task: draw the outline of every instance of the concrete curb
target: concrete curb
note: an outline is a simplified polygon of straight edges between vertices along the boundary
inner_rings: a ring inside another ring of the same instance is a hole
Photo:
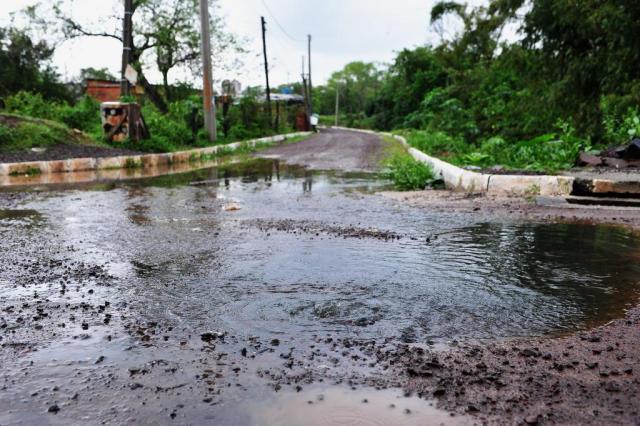
[[[381,133],[368,130],[333,127],[341,130],[356,131],[369,134],[379,134],[392,137],[401,143],[408,151],[413,158],[430,166],[436,175],[440,176],[448,189],[464,192],[479,193],[502,196],[565,196],[570,195],[573,189],[574,178],[568,176],[536,175],[532,176],[520,175],[495,175],[479,173],[463,169],[441,160],[430,156],[417,149],[410,146],[404,137],[385,132]]]
[[[17,184],[24,184],[25,177],[40,176],[42,181],[63,182],[70,180],[59,177],[49,177],[48,175],[55,174],[144,169],[157,169],[158,167],[200,161],[216,154],[220,149],[234,151],[239,148],[247,145],[252,147],[284,141],[290,138],[309,135],[311,132],[296,132],[234,143],[171,153],[152,154],[127,156],[92,158],[82,158],[62,160],[10,163],[0,163],[0,185],[11,186],[14,179]],[[106,176],[110,173],[102,173]]]

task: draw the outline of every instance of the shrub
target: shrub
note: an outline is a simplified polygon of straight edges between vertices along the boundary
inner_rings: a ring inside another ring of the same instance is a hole
[[[414,159],[414,158],[406,154],[397,154],[390,158],[387,164],[388,169],[385,173],[386,177],[393,181],[396,188],[400,190],[418,190],[423,189],[433,183],[435,179],[432,168],[427,165]]]

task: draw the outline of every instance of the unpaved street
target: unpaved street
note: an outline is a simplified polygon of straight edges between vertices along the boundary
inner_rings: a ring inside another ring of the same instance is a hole
[[[351,132],[339,130],[326,129],[297,144],[284,145],[268,149],[259,153],[259,157],[279,158],[290,164],[300,165],[312,170],[338,170],[350,172],[366,171],[371,172],[379,171],[382,167],[382,162],[384,154],[384,143],[378,136],[363,133]]]
[[[628,213],[611,211],[594,222],[624,223],[614,228],[572,218],[589,210],[569,212],[561,220],[529,202],[479,198],[443,192],[397,193],[375,174],[384,155],[384,143],[374,136],[328,131],[296,145],[285,145],[261,152],[266,158],[153,179],[0,192],[0,424],[166,424],[279,425],[316,424],[549,424],[637,424],[639,346],[638,321],[640,239],[626,225],[635,223]],[[362,173],[308,170],[297,162],[319,169],[341,168]]]

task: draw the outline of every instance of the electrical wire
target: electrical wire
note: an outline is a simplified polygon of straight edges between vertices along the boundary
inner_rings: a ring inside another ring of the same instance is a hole
[[[296,43],[304,43],[304,41],[296,39],[289,34],[280,23],[271,10],[267,4],[265,0],[261,0],[263,5],[271,17],[282,32],[284,35],[292,41]]]

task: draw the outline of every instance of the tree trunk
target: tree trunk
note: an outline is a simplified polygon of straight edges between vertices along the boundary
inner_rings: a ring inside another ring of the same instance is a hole
[[[141,69],[138,69],[139,82],[145,90],[145,93],[149,99],[160,112],[164,114],[168,113],[168,107],[165,101],[161,95],[158,91],[155,86],[151,85],[143,74]]]
[[[170,103],[173,99],[171,95],[171,89],[168,82],[168,70],[161,70],[161,72],[163,76],[163,83],[165,99]]]

